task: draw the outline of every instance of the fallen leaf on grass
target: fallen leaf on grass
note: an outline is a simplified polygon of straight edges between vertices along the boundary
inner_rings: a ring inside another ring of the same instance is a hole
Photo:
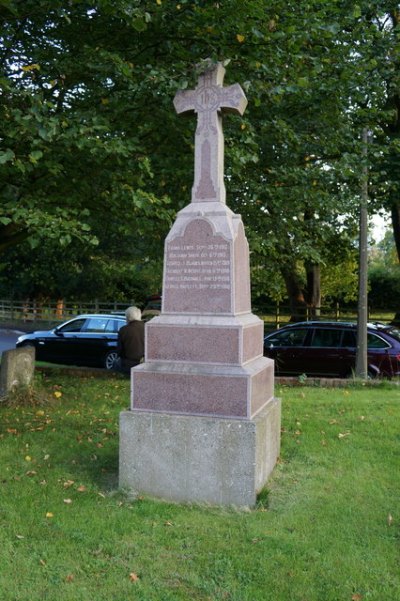
[[[32,476],[37,475],[37,472],[34,470],[31,470],[27,471],[25,475],[28,476]]]
[[[64,488],[68,488],[72,486],[75,482],[72,480],[68,480],[63,483]]]
[[[361,601],[362,599],[362,595],[358,593],[354,594],[353,594],[351,598],[352,601]]]
[[[54,397],[59,398],[62,396],[62,392],[58,391],[56,391],[52,394],[54,394]]]
[[[129,578],[131,582],[137,582],[139,580],[139,576],[136,573],[132,572],[129,574]]]
[[[86,492],[87,489],[86,488],[84,485],[80,485],[77,489],[78,492]]]
[[[173,523],[169,521],[167,521],[163,524],[166,526],[173,526]]]
[[[39,562],[42,566],[46,566],[46,562],[42,559],[40,559]]]
[[[64,499],[63,502],[66,504],[72,504],[73,501],[71,499],[67,498],[68,499]]]
[[[393,516],[389,513],[387,518],[387,522],[388,526],[391,526],[393,522]]]
[[[22,535],[16,534],[16,538],[20,540],[26,538]]]
[[[349,432],[345,432],[347,433],[340,433],[338,434],[338,438],[341,439],[350,435],[351,433]]]
[[[69,574],[65,577],[65,581],[68,582],[72,582],[74,580],[74,576],[73,574]]]
[[[25,461],[29,462],[33,460],[32,459],[31,456],[27,455],[26,457],[25,455]]]
[[[47,512],[46,514],[46,518],[53,518],[54,516],[55,515],[51,512]]]

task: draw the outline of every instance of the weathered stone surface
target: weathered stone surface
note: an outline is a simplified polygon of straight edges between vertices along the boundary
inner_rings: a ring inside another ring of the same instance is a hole
[[[256,496],[263,486],[274,466],[280,450],[280,401],[272,398],[253,420],[224,419],[220,418],[127,411],[120,414],[120,433],[121,445],[119,470],[120,476],[120,486],[136,493],[182,502],[203,502],[220,505],[253,506],[256,501]]]
[[[35,349],[30,347],[22,347],[22,348],[7,350],[2,353],[0,373],[0,394],[5,395],[13,389],[20,386],[30,386],[34,375]]]

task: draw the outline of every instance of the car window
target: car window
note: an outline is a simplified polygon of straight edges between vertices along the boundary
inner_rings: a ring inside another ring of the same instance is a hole
[[[311,345],[313,347],[339,347],[341,343],[342,330],[338,329],[315,329],[314,334],[312,338]]]
[[[117,333],[121,326],[125,324],[125,322],[121,320],[111,319],[107,321],[106,330],[107,332],[116,333]]]
[[[80,332],[85,323],[86,319],[76,319],[58,328],[58,331],[63,333],[74,332]]]
[[[367,338],[367,343],[368,349],[390,348],[390,344],[379,336],[378,336],[374,334],[368,333]]]
[[[306,335],[308,331],[306,328],[299,328],[297,329],[293,329],[283,330],[275,334],[266,340],[267,344],[274,346],[302,346]]]
[[[106,318],[99,318],[95,317],[97,318],[88,318],[84,329],[87,332],[102,332],[106,331],[107,322],[110,321]]]
[[[356,347],[356,335],[354,331],[350,330],[344,330],[343,333],[342,346],[345,347]]]

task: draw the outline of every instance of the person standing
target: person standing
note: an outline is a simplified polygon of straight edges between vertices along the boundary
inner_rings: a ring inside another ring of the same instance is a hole
[[[131,368],[140,363],[144,355],[144,323],[141,319],[141,311],[138,307],[132,306],[125,311],[125,315],[127,323],[125,326],[121,327],[118,333],[117,348],[118,359],[116,360],[115,369],[126,374],[130,374]]]

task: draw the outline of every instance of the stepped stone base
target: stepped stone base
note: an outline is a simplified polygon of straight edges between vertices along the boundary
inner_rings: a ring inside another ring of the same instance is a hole
[[[280,400],[273,397],[252,420],[188,415],[177,415],[144,411],[125,411],[120,414],[120,466],[119,481],[120,487],[130,490],[137,494],[144,494],[176,502],[202,502],[219,505],[230,505],[252,507],[255,503],[257,494],[263,487],[274,467],[280,451]]]

